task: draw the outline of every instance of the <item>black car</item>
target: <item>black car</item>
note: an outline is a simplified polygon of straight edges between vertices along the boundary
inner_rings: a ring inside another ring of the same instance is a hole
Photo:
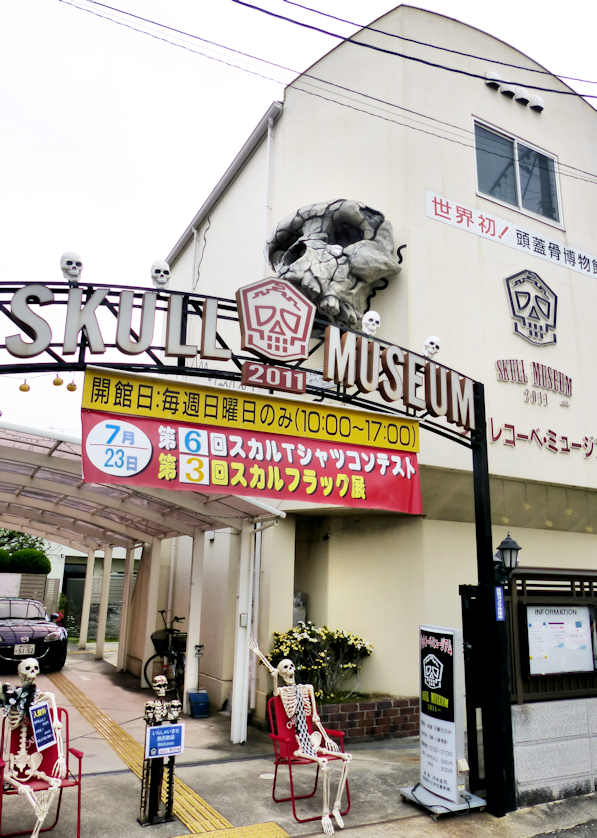
[[[42,670],[49,671],[61,670],[65,662],[67,651],[67,630],[53,622],[42,603],[32,599],[9,597],[0,597],[0,661],[16,663],[25,658],[32,657],[37,659]],[[53,615],[54,619],[59,615]]]

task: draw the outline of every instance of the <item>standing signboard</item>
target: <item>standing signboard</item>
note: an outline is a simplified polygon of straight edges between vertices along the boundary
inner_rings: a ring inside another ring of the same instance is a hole
[[[429,626],[421,626],[419,631],[420,647],[420,782],[428,790],[453,802],[458,802],[457,775],[457,737],[455,711],[455,668],[454,664],[455,642],[455,630]]]

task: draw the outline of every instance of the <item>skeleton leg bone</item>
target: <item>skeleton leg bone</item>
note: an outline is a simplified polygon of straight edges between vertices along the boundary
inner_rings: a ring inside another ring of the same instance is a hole
[[[327,835],[334,835],[334,829],[330,818],[329,801],[329,787],[330,783],[329,766],[328,760],[324,757],[314,756],[299,749],[293,755],[308,760],[318,765],[322,773],[323,794],[322,815],[321,821],[323,832]]]
[[[341,801],[347,781],[349,764],[352,759],[352,755],[341,752],[333,751],[328,751],[325,749],[320,749],[319,753],[328,754],[338,757],[339,756],[343,761],[342,769],[339,780],[336,795],[331,812],[339,828],[344,828],[344,823],[340,811],[342,807]]]

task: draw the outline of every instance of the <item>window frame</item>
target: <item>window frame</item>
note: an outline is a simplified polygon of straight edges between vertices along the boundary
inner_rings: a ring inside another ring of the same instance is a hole
[[[475,182],[475,191],[477,196],[530,218],[536,220],[560,230],[565,230],[560,184],[559,159],[556,155],[537,145],[515,134],[506,132],[487,121],[473,115],[472,119],[473,127]],[[479,169],[477,155],[476,125],[513,143],[514,155],[514,169],[517,204],[512,204],[505,201],[481,190],[479,184]],[[529,210],[522,206],[518,148],[519,143],[553,161],[557,208],[560,218],[556,220]]]

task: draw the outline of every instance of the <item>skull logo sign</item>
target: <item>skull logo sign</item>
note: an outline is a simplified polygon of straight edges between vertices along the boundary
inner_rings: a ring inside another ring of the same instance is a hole
[[[241,288],[236,293],[241,331],[241,342],[242,348],[261,354],[268,358],[287,361],[308,358],[309,343],[316,307],[289,283],[275,278],[268,278]]]
[[[549,345],[557,343],[555,331],[557,312],[557,296],[537,274],[529,270],[525,270],[509,277],[505,281],[508,292],[512,315],[514,320],[514,332],[527,341],[536,345]]]
[[[382,213],[354,200],[339,199],[328,203],[319,203],[300,208],[291,216],[278,224],[267,246],[270,263],[280,277],[294,284],[311,300],[317,304],[319,315],[337,325],[357,329],[361,324],[361,319],[376,291],[385,287],[401,270],[395,252],[392,228]]]
[[[427,687],[431,689],[436,689],[441,687],[443,671],[443,665],[439,659],[433,654],[428,654],[423,661],[423,665],[424,681]]]

